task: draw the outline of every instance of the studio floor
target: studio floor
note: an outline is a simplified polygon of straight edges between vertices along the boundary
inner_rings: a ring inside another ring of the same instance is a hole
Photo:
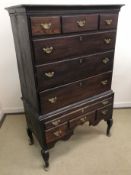
[[[56,144],[54,148],[50,150],[50,167],[47,173],[43,169],[43,160],[40,153],[40,147],[37,141],[35,139],[35,144],[31,146],[28,145],[28,138],[26,134],[26,126],[25,119],[24,115],[13,115],[7,116],[0,130],[0,175],[42,175],[46,174],[51,175],[131,175],[131,109],[115,109],[113,116],[114,120],[114,124],[112,128],[112,136],[108,138],[105,134],[106,130],[106,123],[103,121],[95,127],[89,127],[88,123],[84,125],[76,128],[75,133],[68,141],[61,141]]]

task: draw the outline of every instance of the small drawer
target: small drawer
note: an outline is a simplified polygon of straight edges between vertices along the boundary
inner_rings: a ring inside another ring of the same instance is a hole
[[[32,34],[33,36],[38,35],[46,35],[57,34],[61,33],[60,17],[54,16],[50,17],[31,17],[31,24]]]
[[[97,119],[98,121],[102,119],[106,120],[112,117],[113,105],[113,104],[109,105],[105,106],[107,107],[99,108],[97,111]]]
[[[66,121],[65,123],[56,127],[52,129],[47,130],[45,131],[46,139],[46,143],[50,143],[54,141],[58,140],[66,135],[68,131],[68,126]]]
[[[89,121],[89,124],[92,124],[94,122],[95,118],[95,112],[90,112],[92,113],[88,113],[79,117],[73,119],[69,121],[69,127],[72,128],[76,127],[77,125],[81,125],[85,123],[87,121]]]
[[[47,122],[45,122],[45,128],[48,129],[54,127],[56,127],[61,124],[67,121],[66,117],[62,116],[63,117],[60,117],[56,119],[51,120]]]
[[[109,29],[115,29],[117,27],[118,15],[119,14],[101,14],[100,17],[100,30]]]
[[[87,113],[88,112],[96,110],[97,108],[101,108],[111,104],[113,103],[113,97],[109,97],[111,98],[106,98],[96,103],[94,101],[94,103],[87,106],[85,106],[82,108],[83,112],[83,114]]]
[[[98,28],[98,15],[96,14],[90,14],[88,15],[80,15],[64,16],[62,18],[62,29],[63,33],[78,32],[86,31],[91,30],[97,30]]]

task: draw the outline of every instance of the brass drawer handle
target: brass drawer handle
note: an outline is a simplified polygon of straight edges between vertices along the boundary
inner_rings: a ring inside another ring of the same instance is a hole
[[[62,133],[62,132],[63,131],[59,130],[53,133],[56,137],[60,137]]]
[[[102,101],[103,106],[104,105],[107,105],[109,102],[107,99],[106,101]]]
[[[46,75],[46,76],[50,78],[52,78],[54,76],[54,72],[48,72],[44,74]]]
[[[82,118],[81,117],[80,121],[85,122],[87,118],[86,117],[86,116]]]
[[[104,115],[106,115],[108,111],[109,110],[103,110],[100,112]]]
[[[108,19],[106,21],[105,19],[105,23],[108,25],[111,25],[112,23],[112,19]]]
[[[107,64],[109,62],[109,58],[105,57],[107,58],[105,58],[101,61],[105,64]]]
[[[50,23],[41,23],[43,24],[39,24],[41,25],[43,29],[47,30],[50,29],[52,24]]]
[[[108,38],[104,39],[104,40],[106,44],[110,44],[111,42],[111,38]]]
[[[86,21],[84,20],[79,20],[81,21],[77,21],[77,25],[80,27],[84,27],[86,23]]]
[[[50,54],[53,50],[53,49],[52,45],[51,47],[43,48],[43,50],[46,54]]]
[[[57,99],[57,97],[53,97],[53,98],[48,99],[49,102],[53,104],[56,103]]]
[[[55,120],[57,121],[52,121],[52,125],[56,126],[62,121],[59,120]]]
[[[109,80],[103,80],[105,81],[101,81],[102,86],[103,85],[107,85],[108,81]]]

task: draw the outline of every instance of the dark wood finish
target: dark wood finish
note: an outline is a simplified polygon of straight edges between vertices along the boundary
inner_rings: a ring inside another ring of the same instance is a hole
[[[107,131],[106,135],[109,136],[111,136],[110,130],[113,124],[113,119],[111,118],[110,117],[107,121]]]
[[[108,29],[115,29],[117,27],[118,15],[119,14],[100,14],[100,28],[101,30]]]
[[[46,172],[47,171],[49,166],[49,151],[47,150],[42,149],[41,152],[41,154],[45,162],[44,168]]]
[[[114,53],[113,51],[109,51],[109,52],[102,53],[94,55],[87,56],[85,57],[81,57],[65,61],[61,62],[57,62],[52,64],[45,65],[41,65],[36,67],[37,73],[38,89],[41,91],[46,89],[55,87],[61,85],[69,83],[96,75],[102,73],[112,70]],[[74,72],[74,68],[78,71],[76,72],[75,70]],[[51,77],[49,76],[51,73]]]
[[[34,49],[35,53],[35,60],[36,64],[48,63],[49,62],[60,61],[64,59],[76,57],[94,53],[98,52],[107,51],[111,49],[114,49],[115,45],[116,31],[110,31],[108,32],[99,32],[92,34],[71,35],[62,37],[56,37],[48,39],[37,39],[33,40]],[[52,48],[52,52],[48,54],[43,51],[43,48]],[[108,45],[105,41],[105,39],[111,39],[110,43]]]
[[[93,77],[73,83],[72,84],[61,87],[54,89],[49,90],[42,92],[40,92],[41,110],[42,114],[43,113],[51,112],[52,111],[70,104],[84,99],[103,92],[109,90],[111,85],[111,79],[112,73],[110,72],[108,73],[107,73]],[[50,99],[54,99],[55,97],[55,102],[53,103],[51,103]],[[102,83],[103,81],[107,81],[107,84],[103,85]]]
[[[39,111],[38,96],[36,90],[36,86],[35,82],[33,66],[32,53],[30,42],[29,32],[28,25],[27,17],[24,15],[12,15],[11,13],[11,22],[13,30],[13,33],[15,45],[17,59],[17,63],[18,67],[20,81],[22,94],[23,97],[38,113]]]
[[[63,33],[77,32],[84,31],[93,30],[97,30],[98,28],[98,14],[92,14],[88,15],[78,15],[66,16],[62,16],[62,29]]]
[[[88,113],[73,119],[69,121],[69,126],[70,128],[74,128],[78,125],[81,125],[88,121],[89,121],[89,124],[92,125],[95,120],[95,110],[94,112]]]
[[[27,134],[29,138],[29,145],[33,145],[34,143],[34,141],[31,129],[29,128],[27,128]]]
[[[112,117],[112,113],[113,107],[112,109],[112,104],[111,104],[107,106],[99,109],[97,109],[97,114],[95,115],[97,115],[95,123],[95,125],[99,123],[100,121],[104,119],[106,121]]]
[[[50,17],[31,17],[31,22],[32,34],[33,36],[38,35],[46,35],[53,34],[57,34],[61,33],[61,29],[60,18],[59,16],[52,16]]]
[[[90,125],[96,126],[101,120],[105,120],[107,123],[107,134],[109,137],[111,127],[113,122],[112,115],[114,94],[111,89],[114,53],[118,15],[121,5],[84,5],[72,6],[58,5],[54,6],[32,5],[22,5],[7,8],[11,17],[11,21],[15,44],[16,53],[22,93],[22,98],[24,106],[27,125],[27,131],[31,144],[33,143],[33,138],[32,133],[36,136],[42,148],[41,154],[45,163],[45,169],[49,168],[49,149],[53,147],[58,140],[66,140],[70,138],[74,131],[75,127],[88,121]]]
[[[53,128],[49,130],[44,131],[46,132],[46,142],[48,143],[58,140],[63,137],[65,136],[68,131],[68,127],[67,123],[63,123],[63,124]]]
[[[113,102],[113,97],[107,98],[108,97],[104,97],[104,99],[99,99],[99,101],[97,101],[97,97],[94,102],[90,104],[88,101],[85,105],[84,105],[76,109],[74,109],[71,111],[70,111],[60,114],[55,115],[55,119],[53,114],[53,118],[50,118],[48,122],[48,120],[45,122],[42,123],[44,124],[46,129],[49,129],[53,127],[58,126],[58,125],[74,118],[76,118],[80,116],[91,112],[91,111],[95,111],[96,109],[104,107],[106,105],[112,104]]]

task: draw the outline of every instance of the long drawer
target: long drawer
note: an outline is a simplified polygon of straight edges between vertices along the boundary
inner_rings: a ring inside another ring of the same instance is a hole
[[[114,52],[112,51],[104,53],[101,54],[98,54],[86,57],[82,57],[68,61],[58,62],[51,64],[39,66],[36,67],[37,71],[37,74],[38,88],[40,91],[58,86],[78,80],[86,78],[102,73],[112,70],[113,62],[113,60]]]
[[[40,92],[40,96],[41,112],[43,113],[47,113],[62,107],[69,105],[73,103],[87,98],[109,90],[111,86],[112,72],[108,72],[106,73],[89,78],[79,81],[74,83],[48,90]]]
[[[45,39],[34,39],[33,41],[35,57],[35,61],[37,65],[46,63],[58,61],[69,58],[87,55],[87,54],[91,54],[99,52],[108,51],[106,50],[114,49],[115,45],[116,31],[104,32],[99,32],[91,34],[71,35],[60,37],[56,37]]]

